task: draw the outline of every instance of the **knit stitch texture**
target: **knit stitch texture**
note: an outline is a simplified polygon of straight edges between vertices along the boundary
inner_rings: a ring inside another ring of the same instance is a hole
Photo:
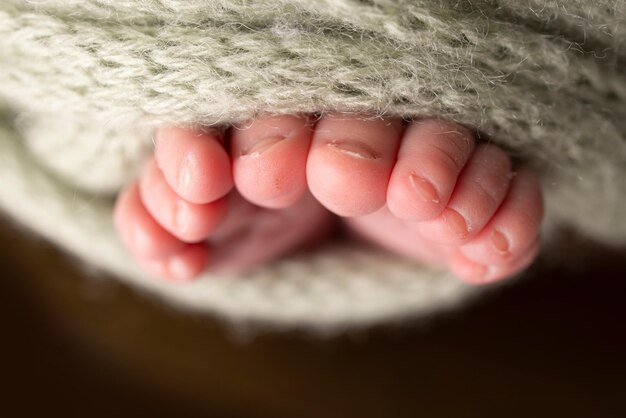
[[[144,0],[140,1],[68,0],[3,0],[0,4],[0,96],[20,117],[23,137],[38,161],[59,174],[65,183],[88,190],[114,191],[131,177],[149,145],[148,127],[164,123],[213,125],[243,121],[263,112],[283,113],[344,111],[409,118],[428,116],[445,117],[477,129],[481,139],[501,145],[517,159],[532,166],[541,176],[547,198],[547,234],[567,223],[592,238],[615,244],[626,244],[626,223],[623,219],[626,196],[626,4],[624,0],[231,0]],[[78,149],[74,163],[67,163],[67,149]],[[127,131],[136,133],[121,140]],[[120,175],[111,179],[111,169]]]

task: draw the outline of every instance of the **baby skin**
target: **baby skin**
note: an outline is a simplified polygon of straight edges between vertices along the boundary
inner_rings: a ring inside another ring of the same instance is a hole
[[[115,225],[122,240],[139,264],[148,272],[172,281],[189,281],[206,269],[217,272],[236,273],[253,269],[297,248],[319,241],[327,236],[339,214],[348,231],[364,240],[421,263],[445,267],[462,280],[472,283],[488,283],[509,277],[527,268],[539,251],[539,230],[543,214],[543,200],[538,178],[526,168],[513,169],[510,157],[496,145],[478,143],[471,131],[455,123],[437,119],[423,119],[406,123],[396,118],[368,118],[358,115],[330,114],[314,122],[311,117],[294,115],[264,116],[232,129],[226,133],[183,128],[163,128],[156,135],[154,156],[146,163],[139,177],[120,194],[115,209]]]

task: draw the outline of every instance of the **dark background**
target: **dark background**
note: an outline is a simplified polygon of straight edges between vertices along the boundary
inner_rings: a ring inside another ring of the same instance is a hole
[[[513,284],[461,311],[425,321],[406,323],[331,337],[320,338],[300,333],[262,333],[237,332],[225,323],[176,311],[102,276],[95,278],[52,247],[0,222],[0,296],[1,364],[0,416],[154,416],[271,417],[562,417],[626,417],[626,251],[591,248],[580,251],[592,263],[574,274],[557,266],[539,276]]]

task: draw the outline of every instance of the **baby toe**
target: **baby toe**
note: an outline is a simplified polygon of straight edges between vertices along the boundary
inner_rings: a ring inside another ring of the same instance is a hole
[[[459,175],[473,152],[475,145],[474,136],[469,130],[455,123],[436,119],[412,122],[404,133],[387,192],[387,203],[392,213],[400,219],[416,221],[422,221],[435,218],[446,206],[452,194]]]
[[[121,192],[116,203],[114,214],[114,221],[116,229],[122,241],[136,258],[149,259],[162,259],[179,251],[185,244],[168,232],[157,223],[148,212],[141,201],[138,184],[135,182]]]
[[[154,158],[147,161],[141,174],[139,184],[140,196],[145,207],[154,219],[158,223],[166,230],[180,240],[188,243],[200,241],[206,239],[213,230],[222,223],[226,216],[227,210],[227,204],[225,198],[204,204],[195,204],[185,200],[175,193],[167,183]]]
[[[521,272],[532,264],[538,254],[540,246],[539,240],[535,240],[533,244],[523,253],[516,258],[510,260],[508,263],[495,265],[487,265],[476,262],[466,257],[461,251],[457,251],[452,254],[448,261],[449,266],[452,272],[463,281],[473,284],[487,284],[511,277]]]
[[[460,176],[447,206],[439,216],[433,220],[420,223],[419,228],[420,232],[435,242],[446,245],[460,245],[467,242],[475,237],[489,221],[500,205],[506,195],[512,175],[510,158],[504,151],[494,145],[480,145],[474,152]]]
[[[167,257],[158,260],[139,258],[137,262],[144,270],[160,278],[173,282],[188,282],[200,275],[206,268],[209,262],[209,251],[207,245],[203,243],[201,244],[195,244],[187,245],[175,253]]]
[[[306,162],[312,134],[312,125],[307,117],[290,115],[263,117],[233,129],[231,139],[231,153],[233,160],[233,173],[235,184],[241,195],[251,202],[260,206],[271,208],[283,208],[291,205],[303,196],[307,189],[306,176]]]
[[[311,192],[320,203],[333,212],[341,216],[359,216],[374,212],[385,204],[388,183],[395,160],[402,127],[400,119],[363,119],[356,116],[337,114],[323,117],[316,126],[307,162],[306,173],[308,184]]]
[[[230,162],[230,158],[220,142],[221,138],[220,133],[182,128],[162,128],[157,133],[155,154],[158,165],[161,169],[168,184],[177,194],[187,201],[198,204],[202,204],[214,201],[222,197],[229,192],[233,185]]]
[[[522,168],[513,179],[507,195],[504,201],[493,218],[480,234],[472,241],[461,247],[463,254],[470,259],[486,264],[506,264],[527,251],[534,243],[539,231],[543,215],[543,199],[539,182],[536,176],[530,171]]]

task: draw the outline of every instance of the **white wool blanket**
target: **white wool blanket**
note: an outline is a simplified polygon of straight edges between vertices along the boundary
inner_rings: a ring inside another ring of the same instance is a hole
[[[622,0],[231,0],[120,0],[3,0],[0,4],[0,95],[4,108],[0,134],[0,206],[17,219],[85,259],[178,305],[195,310],[217,312],[233,319],[257,320],[278,325],[333,327],[362,325],[410,315],[423,315],[457,304],[476,291],[459,283],[449,275],[355,247],[333,246],[308,257],[283,260],[240,280],[223,280],[210,275],[187,287],[156,282],[138,271],[118,243],[110,222],[111,195],[132,178],[151,146],[151,131],[160,124],[227,124],[248,119],[262,112],[286,113],[343,111],[408,118],[428,116],[445,117],[476,129],[482,140],[502,145],[520,163],[529,164],[540,174],[548,202],[544,235],[549,242],[563,226],[605,243],[621,245],[626,242],[626,2]],[[563,243],[549,246],[544,258],[563,250]]]

